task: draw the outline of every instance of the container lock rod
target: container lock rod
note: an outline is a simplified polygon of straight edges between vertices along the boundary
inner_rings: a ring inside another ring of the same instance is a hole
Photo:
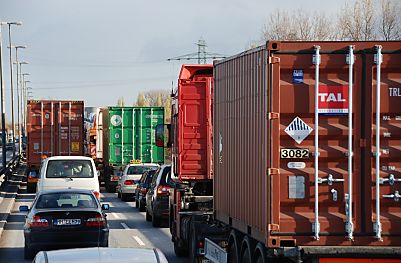
[[[375,184],[376,188],[375,194],[376,208],[376,221],[374,225],[374,230],[376,234],[376,238],[380,241],[382,241],[382,227],[380,219],[380,160],[380,154],[381,156],[380,147],[380,104],[381,78],[382,50],[382,46],[378,45],[376,48],[377,53],[375,54],[374,61],[376,65],[376,135],[375,140],[376,138],[375,165],[376,180]]]
[[[354,240],[353,233],[354,229],[353,220],[352,208],[353,204],[353,167],[352,163],[353,159],[353,123],[352,119],[353,115],[353,76],[354,54],[354,48],[351,44],[349,47],[349,53],[346,58],[346,61],[349,66],[349,78],[348,101],[348,203],[345,207],[348,209],[345,229],[348,235],[348,240]]]
[[[319,76],[320,54],[320,46],[314,46],[315,52],[313,59],[313,63],[315,66],[315,116],[314,114],[315,119],[314,128],[315,126],[314,147],[314,169],[315,167],[314,174],[314,190],[315,199],[314,197],[315,214],[315,218],[314,222],[312,226],[312,230],[314,233],[314,239],[319,240],[320,229],[319,216],[319,174],[318,176],[319,169],[319,165],[318,161],[319,157],[319,131],[318,133],[319,127]]]

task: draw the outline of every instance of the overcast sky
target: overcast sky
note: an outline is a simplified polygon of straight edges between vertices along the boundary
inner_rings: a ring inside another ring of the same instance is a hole
[[[175,86],[180,66],[183,62],[167,62],[166,59],[198,51],[195,43],[202,37],[207,43],[207,51],[227,55],[233,55],[242,51],[253,41],[260,41],[263,24],[270,13],[277,9],[291,10],[300,8],[311,11],[320,10],[332,14],[341,8],[345,0],[328,1],[324,0],[213,0],[194,1],[190,0],[159,0],[147,1],[125,0],[0,0],[0,20],[5,21],[22,21],[24,25],[12,28],[13,44],[29,46],[19,52],[19,58],[31,64],[23,66],[23,71],[29,73],[30,84],[35,99],[71,99],[84,100],[87,106],[100,106],[115,105],[119,96],[124,96],[127,104],[132,105],[139,91],[154,89],[171,89],[173,80]],[[4,76],[6,91],[6,104],[10,102],[9,68],[7,48],[3,53]],[[3,27],[3,46],[8,46],[8,27]]]

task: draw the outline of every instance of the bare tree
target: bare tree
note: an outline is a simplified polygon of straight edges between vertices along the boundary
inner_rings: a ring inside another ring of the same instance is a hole
[[[125,105],[125,101],[124,97],[119,97],[117,101],[117,106],[122,107],[126,106]]]
[[[145,97],[144,93],[140,92],[137,97],[137,100],[134,106],[142,107],[146,107],[150,106],[149,102]]]
[[[401,6],[397,2],[389,0],[381,0],[380,28],[379,31],[384,40],[397,40],[401,39]]]
[[[338,31],[338,38],[341,40],[362,41],[375,40],[376,36],[376,21],[373,2],[372,0],[355,0],[355,1],[352,7],[347,2],[340,11],[338,15],[338,21],[337,25]]]
[[[262,33],[263,40],[299,40],[303,41],[312,40],[318,40],[322,41],[327,40],[331,40],[333,37],[330,20],[324,13],[314,12],[313,13],[301,9],[297,9],[291,13],[281,10],[274,11],[268,18],[265,24]]]

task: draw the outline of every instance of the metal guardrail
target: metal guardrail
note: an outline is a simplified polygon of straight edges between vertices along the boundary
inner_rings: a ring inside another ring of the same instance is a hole
[[[20,162],[20,157],[21,156],[17,155],[11,159],[7,164],[5,168],[1,168],[0,171],[0,187],[4,182],[8,181],[10,174],[12,174],[12,172]]]

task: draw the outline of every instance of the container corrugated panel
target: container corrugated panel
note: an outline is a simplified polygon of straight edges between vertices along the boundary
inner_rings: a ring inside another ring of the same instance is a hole
[[[173,146],[173,159],[175,172],[179,177],[180,180],[201,180],[212,179],[213,170],[212,167],[212,105],[213,83],[213,65],[183,65],[180,74],[177,93],[173,101],[173,108],[172,121],[174,129],[178,134]]]
[[[254,236],[269,247],[288,245],[318,246],[322,245],[353,246],[401,246],[401,209],[398,196],[401,190],[401,151],[401,42],[268,42],[264,55],[258,49],[216,64],[215,109],[215,132],[222,135],[222,163],[217,162],[219,156],[215,153],[215,171],[216,214],[219,219],[237,224],[242,231],[251,229]],[[378,45],[382,45],[382,63],[380,67],[380,151],[378,180],[376,180],[376,98]],[[260,59],[266,63],[264,79],[254,75]],[[317,79],[314,55],[316,45],[320,46],[320,61]],[[377,206],[380,210],[381,233],[375,226]],[[350,71],[349,56],[350,45],[353,49],[355,61]],[[262,104],[258,104],[258,99],[244,103],[247,97],[263,97]],[[315,162],[315,139],[316,129],[319,155]],[[316,80],[318,84],[318,107],[315,107]],[[315,113],[317,109],[319,126],[315,127]],[[231,185],[233,181],[240,182],[241,188]],[[255,86],[262,90],[258,95],[253,91]],[[353,99],[349,101],[349,89],[352,89]],[[352,119],[348,113],[349,104],[352,110]],[[347,143],[351,135],[351,149]],[[259,114],[263,119],[255,121]],[[235,140],[238,146],[230,146]],[[243,110],[232,112],[236,107]],[[260,166],[253,169],[249,164]],[[254,136],[259,136],[257,145]],[[349,130],[349,119],[353,128]],[[376,190],[380,198],[376,201]],[[260,152],[258,145],[265,149]],[[321,229],[315,228],[318,222]]]
[[[27,166],[39,168],[43,155],[49,156],[64,155],[83,155],[84,127],[83,115],[84,111],[84,101],[70,101],[30,100],[27,105],[27,132],[28,136],[27,145]]]
[[[233,224],[246,233],[247,226],[239,226],[236,220],[240,220],[257,229],[260,233],[264,233],[266,218],[266,172],[267,158],[266,151],[267,147],[266,112],[267,99],[266,94],[266,50],[261,48],[254,51],[246,53],[236,58],[223,61],[215,65],[214,114],[214,199],[217,218],[227,223],[231,221],[230,217],[234,220]]]
[[[103,130],[106,134],[103,139],[108,141],[102,145],[108,149],[103,152],[108,155],[104,157],[109,165],[115,166],[128,164],[132,160],[139,160],[143,163],[164,163],[164,149],[155,145],[155,129],[157,124],[164,124],[164,107],[109,107],[105,114],[103,114]]]

